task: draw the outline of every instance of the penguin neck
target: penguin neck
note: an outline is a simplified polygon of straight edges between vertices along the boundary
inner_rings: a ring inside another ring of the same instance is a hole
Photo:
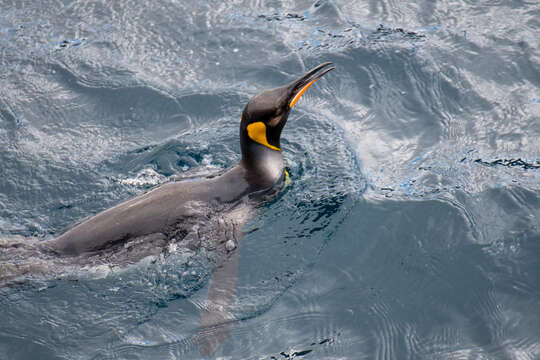
[[[250,184],[260,189],[271,187],[282,177],[285,164],[281,151],[275,150],[254,142],[252,142],[243,147],[241,164],[246,170],[247,179]]]

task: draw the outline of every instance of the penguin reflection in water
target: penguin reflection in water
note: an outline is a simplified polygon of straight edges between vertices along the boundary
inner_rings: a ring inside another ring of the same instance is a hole
[[[238,240],[242,235],[241,228],[254,208],[279,191],[287,177],[280,144],[280,135],[287,121],[290,110],[309,87],[325,74],[332,70],[331,63],[323,63],[296,80],[285,86],[261,92],[251,99],[243,110],[240,127],[241,161],[218,176],[194,180],[170,182],[100,213],[78,224],[52,240],[36,242],[31,246],[49,258],[53,257],[60,258],[65,263],[75,263],[83,265],[132,263],[145,257],[162,253],[175,246],[184,246],[196,249],[204,247],[216,252],[216,267],[210,279],[207,308],[201,319],[202,329],[208,329],[207,343],[201,352],[212,353],[226,335],[212,330],[212,326],[227,321],[227,309],[235,299],[238,276],[238,255],[235,250]],[[0,282],[21,274],[4,267],[4,274],[0,273]],[[15,247],[13,243],[3,243],[3,252]]]

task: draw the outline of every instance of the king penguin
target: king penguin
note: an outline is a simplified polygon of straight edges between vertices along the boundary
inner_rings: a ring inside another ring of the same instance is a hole
[[[47,251],[63,257],[95,258],[106,252],[122,253],[116,257],[118,262],[132,263],[146,256],[158,254],[174,244],[198,247],[204,246],[205,236],[214,238],[222,236],[228,219],[237,215],[238,203],[245,199],[272,190],[286,175],[285,164],[280,145],[280,137],[291,110],[305,91],[319,79],[334,68],[328,61],[314,68],[296,80],[284,86],[260,92],[247,103],[241,116],[240,129],[240,141],[242,157],[239,163],[215,177],[190,180],[168,182],[144,194],[128,200],[85,220],[53,239],[41,242]],[[242,220],[232,219],[232,228],[242,224]],[[223,216],[222,211],[226,211],[227,215]]]

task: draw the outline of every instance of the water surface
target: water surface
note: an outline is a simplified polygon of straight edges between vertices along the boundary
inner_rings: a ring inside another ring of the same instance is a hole
[[[302,358],[307,359],[535,359],[540,357],[540,40],[540,8],[536,1],[423,1],[408,4],[394,1],[159,1],[0,1],[0,235],[44,238],[179,174],[209,174],[233,165],[239,160],[238,124],[243,105],[258,91],[287,83],[318,63],[331,60],[337,68],[309,90],[293,110],[281,142],[293,183],[258,212],[246,226],[251,232],[239,243],[239,285],[226,340],[211,357],[242,359]],[[25,285],[0,289],[0,359],[200,359],[198,318],[204,309],[212,266],[205,257],[179,250],[177,254],[120,268],[67,268],[61,279],[31,278]]]

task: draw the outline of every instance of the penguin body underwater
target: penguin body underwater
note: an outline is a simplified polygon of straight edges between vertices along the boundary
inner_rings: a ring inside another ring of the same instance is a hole
[[[283,87],[262,91],[250,100],[243,110],[240,126],[240,138],[242,157],[240,162],[216,177],[166,183],[146,193],[121,203],[82,222],[55,238],[40,242],[40,246],[49,252],[62,257],[97,258],[108,251],[124,253],[110,258],[112,262],[134,262],[146,256],[158,254],[173,243],[196,247],[205,246],[203,233],[207,230],[209,237],[221,237],[224,232],[236,232],[243,222],[240,213],[242,199],[272,192],[285,176],[285,165],[280,145],[280,135],[287,121],[290,110],[302,95],[314,82],[333,69],[330,63],[324,63],[308,71],[305,75]],[[219,221],[208,221],[213,217]]]

